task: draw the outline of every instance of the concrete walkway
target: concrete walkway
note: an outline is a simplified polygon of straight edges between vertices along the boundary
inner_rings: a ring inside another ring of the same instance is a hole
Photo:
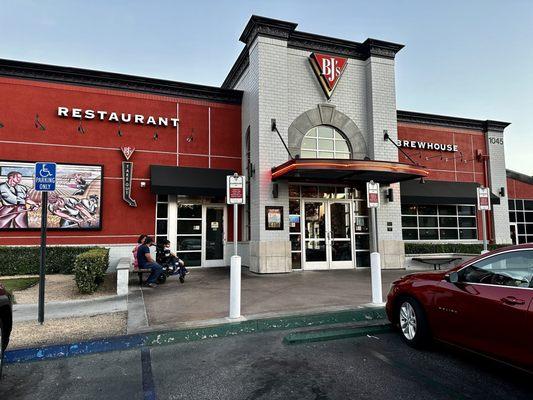
[[[45,319],[54,319],[97,315],[125,311],[127,310],[127,296],[107,296],[94,299],[69,301],[65,302],[53,302],[45,303]],[[38,304],[15,304],[13,307],[13,317],[15,322],[21,322],[25,321],[36,320],[38,315]]]
[[[354,308],[369,303],[371,299],[370,270],[305,271],[288,274],[260,275],[251,273],[243,268],[242,279],[242,305],[241,312],[244,318],[260,317],[332,311]],[[166,283],[154,289],[143,287],[142,294],[136,293],[137,304],[143,300],[145,307],[144,311],[136,305],[137,312],[133,313],[130,306],[128,319],[142,320],[143,324],[128,324],[128,332],[142,331],[200,325],[220,322],[228,316],[229,304],[229,267],[224,268],[192,269],[184,284],[180,284],[176,277],[169,278]],[[404,270],[384,270],[382,275],[383,283],[383,296],[384,302],[391,282],[408,273]]]

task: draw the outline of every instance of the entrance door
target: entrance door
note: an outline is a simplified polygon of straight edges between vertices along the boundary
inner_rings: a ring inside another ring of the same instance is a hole
[[[217,206],[205,205],[205,246],[205,266],[224,266],[225,235],[225,206]]]
[[[329,269],[327,249],[326,226],[326,203],[323,201],[304,201],[304,222],[303,226],[304,234],[304,244],[303,248],[305,260],[305,269]]]
[[[328,202],[328,212],[327,216],[328,222],[328,254],[330,262],[330,268],[353,268],[352,234],[351,223],[351,204],[347,201]]]
[[[349,201],[325,201],[304,201],[304,223],[303,227],[304,241],[304,256],[305,264],[304,269],[329,269],[354,268],[353,257],[351,219],[351,205]]]

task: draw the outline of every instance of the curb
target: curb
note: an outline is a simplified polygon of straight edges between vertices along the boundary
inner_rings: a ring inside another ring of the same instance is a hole
[[[62,344],[33,348],[9,350],[5,352],[5,363],[19,363],[55,359],[99,353],[132,349],[145,346],[156,346],[240,335],[245,334],[325,325],[375,321],[387,319],[384,307],[362,307],[356,309],[334,312],[250,320],[226,323],[214,326],[148,333],[127,335],[66,344]]]
[[[348,328],[332,329],[307,332],[299,332],[291,333],[283,338],[283,343],[290,345],[305,343],[334,340],[357,337],[368,335],[373,335],[392,332],[392,325],[388,324],[379,324],[381,325],[365,326]]]

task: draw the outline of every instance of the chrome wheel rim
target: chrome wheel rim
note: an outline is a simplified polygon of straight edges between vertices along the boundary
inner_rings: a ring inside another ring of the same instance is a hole
[[[412,306],[409,302],[404,302],[400,308],[400,325],[402,333],[406,339],[411,340],[415,337],[417,328],[417,324],[416,315],[414,310]]]

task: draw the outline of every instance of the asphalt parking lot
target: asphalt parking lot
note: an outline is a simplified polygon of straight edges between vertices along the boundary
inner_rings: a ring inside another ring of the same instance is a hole
[[[430,351],[416,351],[405,346],[396,334],[385,334],[333,341],[291,345],[283,344],[282,339],[289,331],[244,335],[226,338],[78,357],[59,360],[6,365],[4,378],[0,383],[0,399],[51,399],[316,399],[320,400],[335,399],[532,399],[531,376],[512,369],[450,348],[439,346]]]

